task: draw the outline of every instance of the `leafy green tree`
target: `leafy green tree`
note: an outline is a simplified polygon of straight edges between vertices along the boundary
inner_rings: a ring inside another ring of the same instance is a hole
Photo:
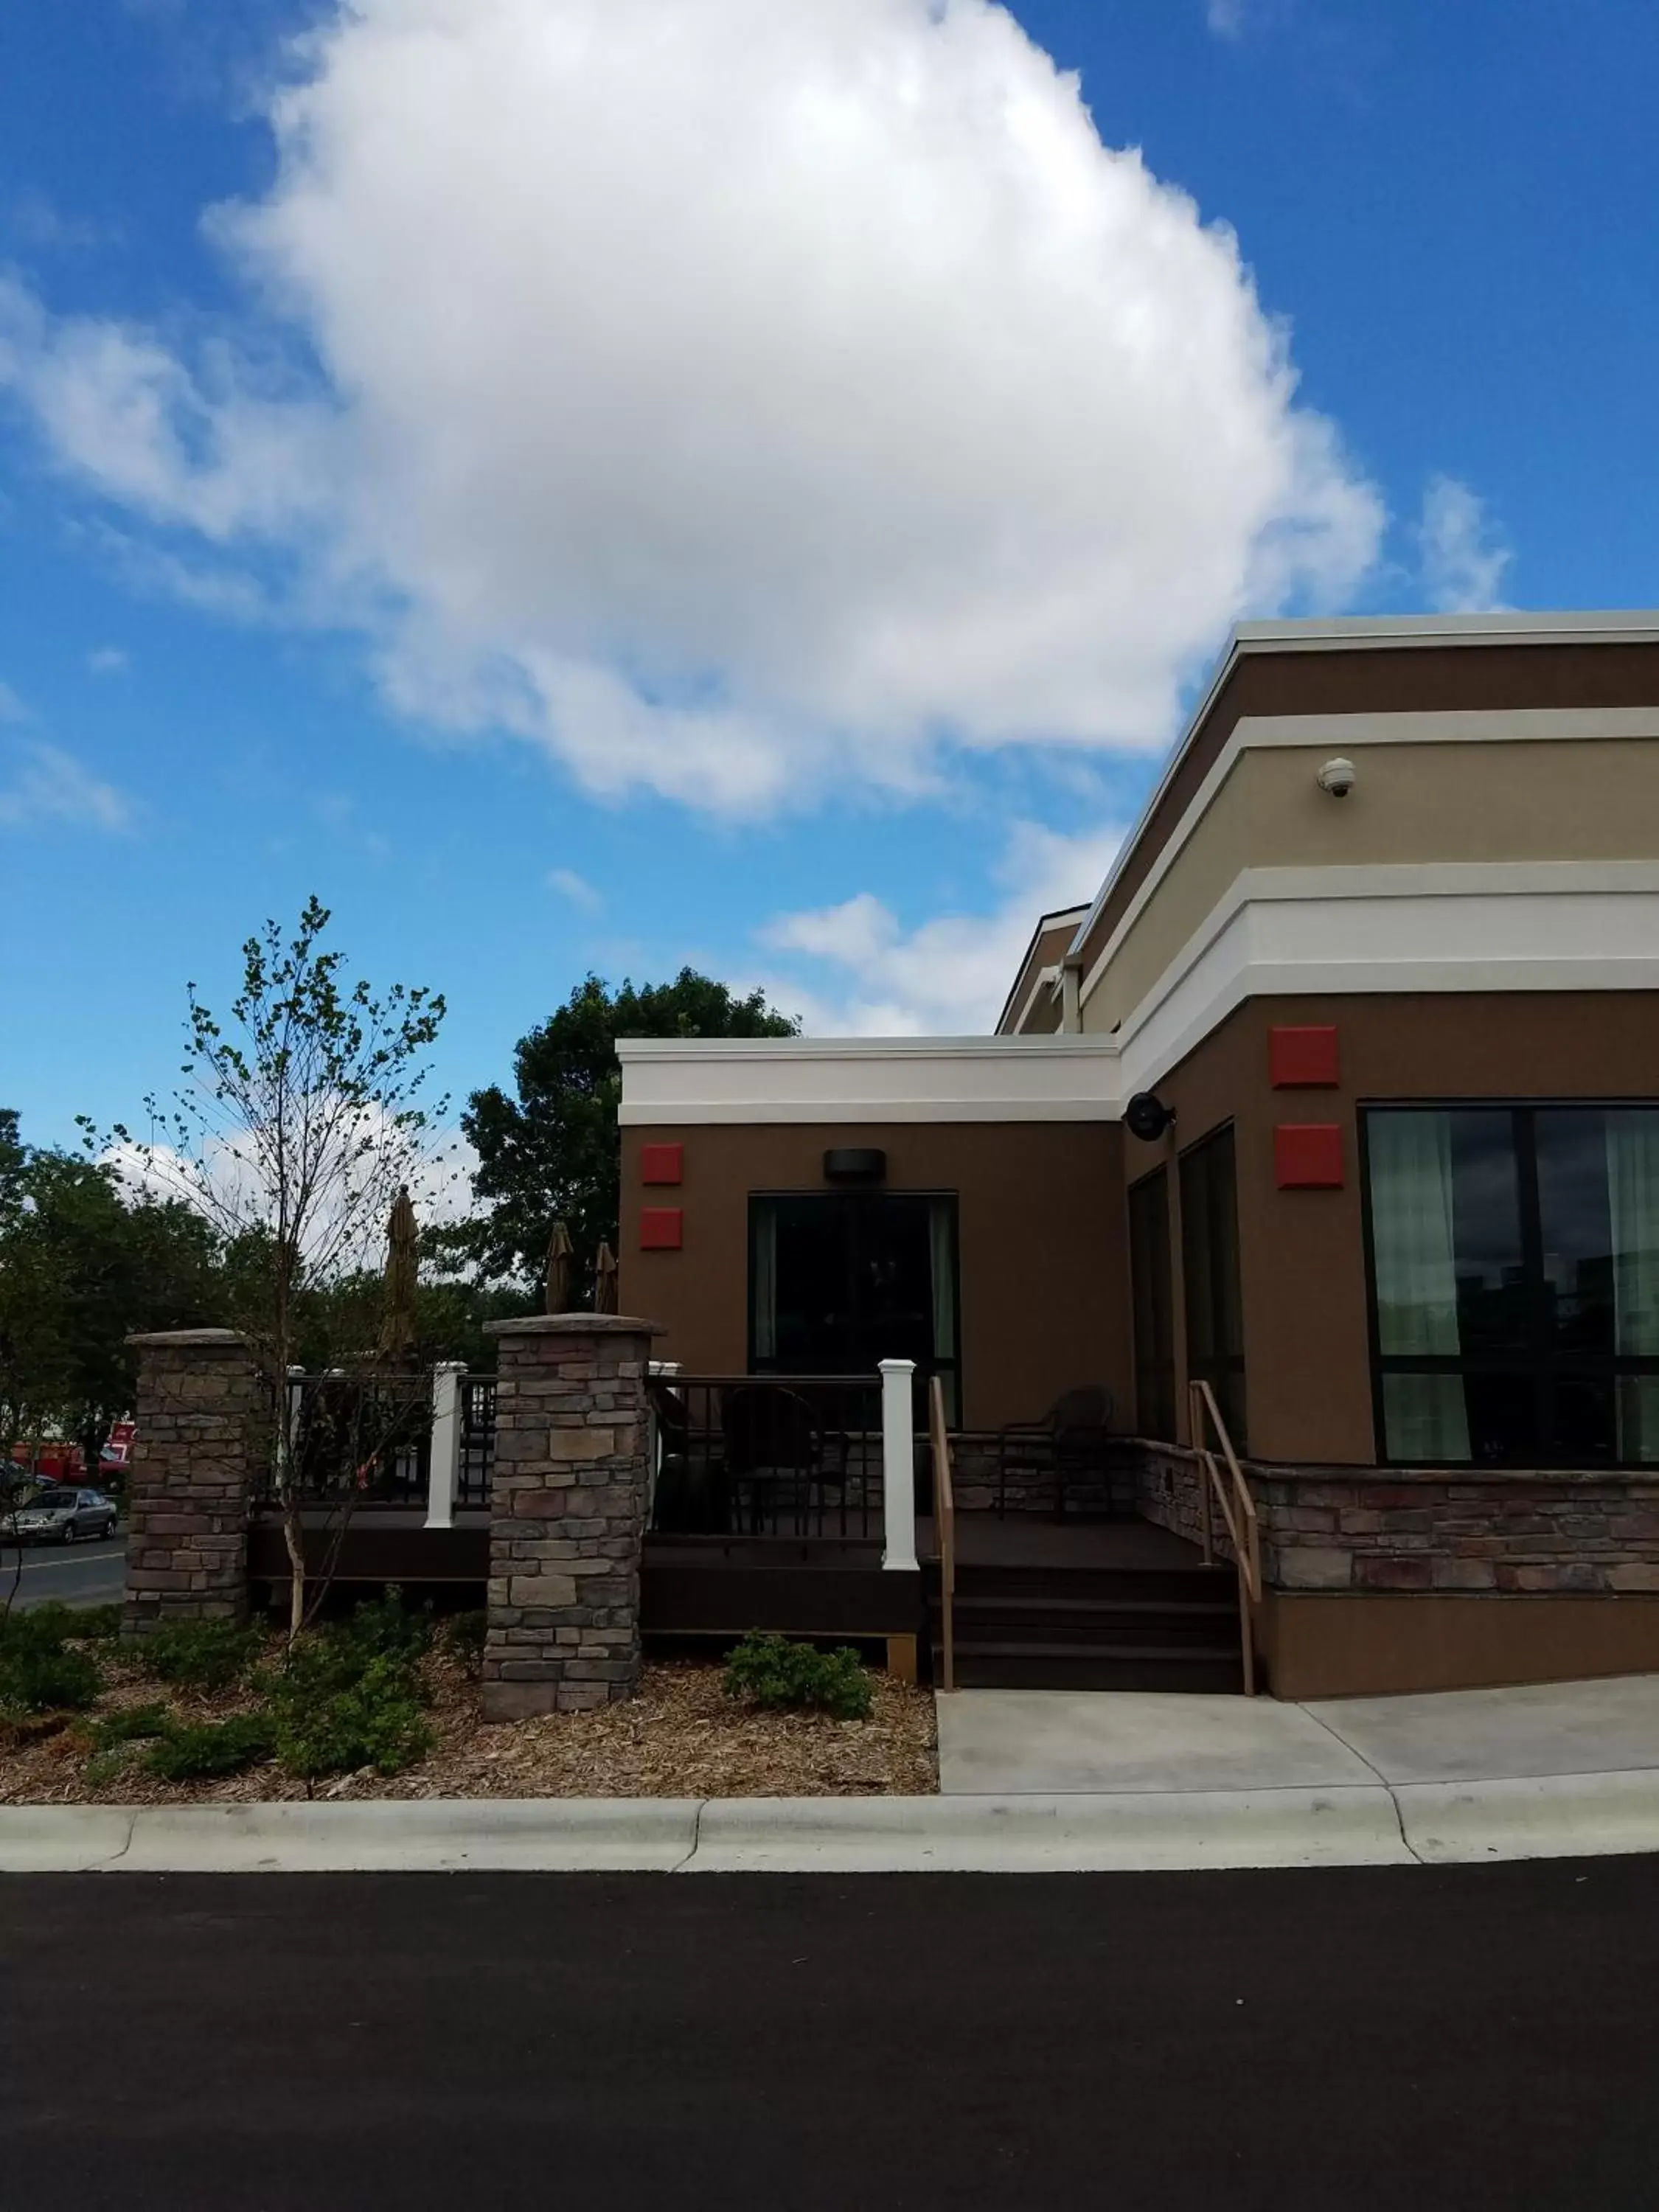
[[[125,1340],[129,1332],[201,1324],[215,1318],[221,1301],[215,1238],[209,1227],[182,1203],[125,1196],[112,1168],[58,1151],[22,1146],[15,1114],[0,1115],[0,1443],[8,1452],[17,1437],[50,1425],[75,1437],[93,1474],[112,1423],[132,1409],[137,1364]]]
[[[221,1308],[222,1289],[216,1273],[216,1240],[210,1226],[182,1202],[140,1197],[128,1203],[110,1169],[52,1151],[33,1154],[28,1180],[33,1203],[29,1228],[50,1281],[50,1309],[56,1353],[55,1417],[80,1445],[88,1476],[94,1479],[111,1426],[133,1407],[137,1380],[136,1357],[125,1340],[129,1333],[211,1324]]]
[[[618,1037],[781,1037],[799,1033],[799,1024],[772,1008],[759,990],[744,997],[687,967],[672,983],[637,988],[627,981],[615,993],[591,974],[550,1018],[520,1040],[514,1051],[515,1097],[496,1085],[472,1093],[462,1125],[479,1158],[474,1188],[488,1211],[472,1230],[472,1250],[486,1274],[534,1280],[541,1275],[554,1222],[563,1218],[570,1231],[580,1282],[589,1286],[599,1243],[618,1240],[620,1155],[617,1120],[622,1075],[616,1047]]]
[[[274,920],[244,943],[242,984],[222,1024],[189,985],[183,1087],[164,1102],[149,1099],[150,1135],[137,1141],[122,1127],[113,1133],[140,1161],[147,1186],[177,1191],[217,1233],[226,1249],[227,1319],[244,1334],[274,1408],[284,1403],[289,1374],[309,1350],[315,1364],[364,1372],[375,1363],[379,1331],[370,1331],[348,1285],[372,1280],[374,1255],[398,1188],[433,1165],[429,1148],[446,1103],[425,1101],[430,1054],[445,1014],[445,1000],[425,988],[395,984],[380,994],[344,974],[343,953],[325,944],[330,913],[313,896],[289,936]],[[269,1423],[270,1463],[291,1569],[290,1633],[306,1620],[307,1581],[301,1489],[285,1419]],[[327,1343],[330,1316],[344,1318],[344,1340]]]

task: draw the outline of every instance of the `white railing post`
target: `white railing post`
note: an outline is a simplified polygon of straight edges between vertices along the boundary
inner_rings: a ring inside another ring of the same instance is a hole
[[[429,1528],[448,1528],[453,1526],[453,1506],[459,1486],[461,1446],[461,1413],[459,1381],[465,1370],[465,1362],[441,1362],[434,1366],[428,1503],[425,1526]]]
[[[884,1568],[916,1571],[915,1453],[913,1383],[916,1363],[907,1359],[886,1359],[878,1363],[882,1380]]]

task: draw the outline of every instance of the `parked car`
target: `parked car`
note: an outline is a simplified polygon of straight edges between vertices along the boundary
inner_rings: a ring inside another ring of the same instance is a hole
[[[86,1487],[52,1481],[16,1507],[8,1516],[9,1530],[21,1542],[70,1543],[85,1539],[106,1538],[115,1535],[119,1515],[116,1503],[102,1492]]]

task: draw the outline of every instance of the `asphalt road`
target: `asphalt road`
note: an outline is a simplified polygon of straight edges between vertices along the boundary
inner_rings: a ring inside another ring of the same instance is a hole
[[[22,1552],[23,1572],[15,1602],[24,1607],[55,1600],[76,1607],[98,1606],[119,1601],[123,1594],[126,1546],[124,1536],[113,1540],[64,1547],[27,1547]],[[11,1588],[18,1556],[15,1549],[8,1545],[0,1561],[0,1595]]]
[[[1659,1859],[1464,1869],[1087,1877],[12,1876],[0,1883],[0,2043],[26,2061],[9,2071],[0,2155],[6,2203],[35,2211],[301,2212],[594,2207],[605,2212],[888,2212],[888,2208],[1109,2208],[1109,2212],[1650,2212],[1659,2197],[1655,1992],[1659,1987]]]

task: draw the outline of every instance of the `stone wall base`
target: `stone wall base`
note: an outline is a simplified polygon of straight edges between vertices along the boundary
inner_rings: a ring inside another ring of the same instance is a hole
[[[1279,1466],[1247,1462],[1245,1470],[1259,1517],[1265,1583],[1286,1592],[1659,1596],[1659,1470],[1404,1469]],[[1145,1441],[1136,1445],[1135,1510],[1194,1542],[1201,1534],[1202,1482],[1197,1455],[1186,1447]],[[1217,1556],[1232,1557],[1218,1512],[1212,1516]]]
[[[1133,1517],[1139,1510],[1139,1468],[1141,1447],[1115,1437],[1104,1441],[1099,1469],[1068,1469],[1065,1484],[1066,1511],[1080,1516]],[[952,1490],[958,1510],[967,1511],[996,1510],[1000,1503],[1000,1440],[996,1432],[968,1432],[951,1437]],[[1006,1486],[1006,1510],[1009,1514],[1054,1515],[1056,1498],[1054,1479],[1049,1471],[1011,1469]]]

